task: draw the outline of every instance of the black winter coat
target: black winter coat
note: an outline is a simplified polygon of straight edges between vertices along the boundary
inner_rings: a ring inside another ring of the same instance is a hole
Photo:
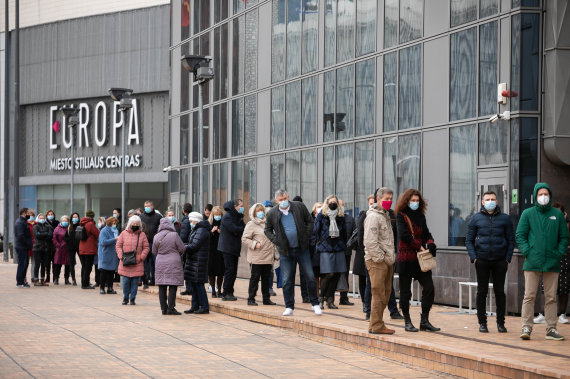
[[[196,224],[189,238],[189,241],[186,245],[186,261],[184,267],[184,279],[190,282],[197,283],[208,283],[208,262],[210,238],[210,231],[211,227],[208,221],[204,220]]]
[[[498,205],[491,215],[482,207],[480,212],[473,215],[469,223],[466,239],[466,246],[472,263],[476,259],[492,261],[511,261],[514,246],[515,238],[513,226],[509,216],[501,212]]]
[[[52,241],[53,237],[53,229],[47,222],[43,224],[38,223],[33,226],[34,240],[32,251],[42,251],[46,252],[50,251],[51,247],[53,243]]]
[[[348,214],[344,214],[346,232],[346,236],[345,243],[351,237],[356,227],[355,219],[350,215]],[[351,256],[352,254],[352,250],[347,248],[345,252],[346,256]]]
[[[143,229],[150,244],[154,240],[154,236],[157,234],[160,223],[162,216],[153,210],[149,213],[144,212],[144,213],[140,215],[141,220],[144,224],[145,228]]]
[[[357,219],[358,239],[358,246],[356,250],[353,266],[353,271],[352,269],[354,275],[366,275],[367,269],[365,264],[364,255],[364,245],[363,241],[364,235],[364,222],[366,218],[366,214],[367,210],[362,210],[359,214]]]
[[[329,233],[330,221],[329,217],[319,213],[315,219],[314,228],[314,233],[317,240],[316,249],[319,253],[333,253],[346,252],[347,248],[346,247],[347,230],[346,229],[345,218],[337,216],[336,218],[337,226],[339,230],[339,238],[330,238]]]
[[[313,218],[304,204],[300,202],[290,201],[290,212],[292,212],[295,221],[299,243],[300,250],[304,251],[308,249],[309,247],[314,226],[314,222]],[[282,214],[278,206],[274,206],[267,214],[264,232],[269,239],[278,249],[280,255],[288,256],[289,252],[288,240],[283,227],[280,221]]]
[[[20,216],[16,221],[14,230],[15,238],[15,248],[24,250],[28,251],[32,249],[32,237],[27,220],[23,217]]]
[[[182,218],[181,222],[181,226],[180,235],[183,243],[188,243],[189,236],[190,236],[191,229],[189,221],[188,215],[186,215]]]
[[[228,201],[223,206],[226,212],[222,217],[220,229],[221,231],[218,246],[218,250],[224,253],[240,257],[241,247],[241,239],[245,226],[243,219],[244,215],[237,212],[234,206],[234,201]]]

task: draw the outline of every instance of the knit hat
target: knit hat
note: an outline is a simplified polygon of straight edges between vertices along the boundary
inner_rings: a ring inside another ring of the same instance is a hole
[[[191,212],[189,215],[189,221],[192,222],[194,221],[199,222],[203,220],[203,217],[201,213],[197,212]]]
[[[86,213],[86,217],[93,218],[95,217],[95,214],[93,210],[87,210]]]

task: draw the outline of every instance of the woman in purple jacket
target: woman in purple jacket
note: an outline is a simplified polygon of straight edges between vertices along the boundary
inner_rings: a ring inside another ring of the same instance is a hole
[[[159,288],[159,299],[163,315],[179,315],[182,314],[175,309],[175,305],[177,286],[182,286],[184,283],[184,275],[181,257],[185,250],[185,246],[175,229],[173,222],[166,218],[161,218],[158,232],[153,239],[152,252],[156,257],[155,270],[155,283]],[[167,300],[167,287],[168,289],[168,303]]]

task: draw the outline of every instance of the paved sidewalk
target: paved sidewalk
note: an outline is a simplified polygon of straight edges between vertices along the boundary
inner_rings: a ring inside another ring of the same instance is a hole
[[[205,378],[246,377],[250,378],[267,377],[324,377],[329,378],[352,377],[365,377],[430,378],[444,375],[438,372],[368,354],[317,342],[300,336],[296,333],[227,316],[222,314],[169,316],[162,316],[156,295],[139,292],[136,306],[121,306],[122,295],[100,295],[98,290],[84,290],[66,285],[20,289],[15,286],[16,265],[0,264],[0,378],[53,377],[201,377]],[[177,310],[187,309],[187,304],[178,303]],[[276,306],[273,311],[277,312],[282,309]]]

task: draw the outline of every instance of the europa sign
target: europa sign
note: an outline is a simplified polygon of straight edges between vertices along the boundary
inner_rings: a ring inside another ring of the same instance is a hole
[[[79,122],[73,131],[76,146],[86,148],[97,146],[102,147],[107,145],[116,146],[120,145],[121,128],[126,127],[126,145],[140,145],[141,140],[138,116],[138,107],[137,100],[133,98],[133,106],[130,112],[127,112],[128,122],[125,118],[124,112],[118,111],[119,101],[112,102],[109,116],[108,105],[103,100],[96,104],[92,110],[87,103],[79,103]],[[73,143],[71,129],[67,124],[67,120],[63,117],[61,128],[57,120],[57,116],[60,106],[50,106],[49,142],[50,150],[57,150],[63,148],[67,150],[71,148]],[[98,156],[94,155],[75,157],[74,168],[79,170],[96,169],[122,168],[122,155]],[[50,163],[50,170],[55,171],[71,170],[71,158],[53,158]],[[125,155],[125,167],[139,167],[142,162],[142,154]],[[107,123],[108,114],[111,122]]]

